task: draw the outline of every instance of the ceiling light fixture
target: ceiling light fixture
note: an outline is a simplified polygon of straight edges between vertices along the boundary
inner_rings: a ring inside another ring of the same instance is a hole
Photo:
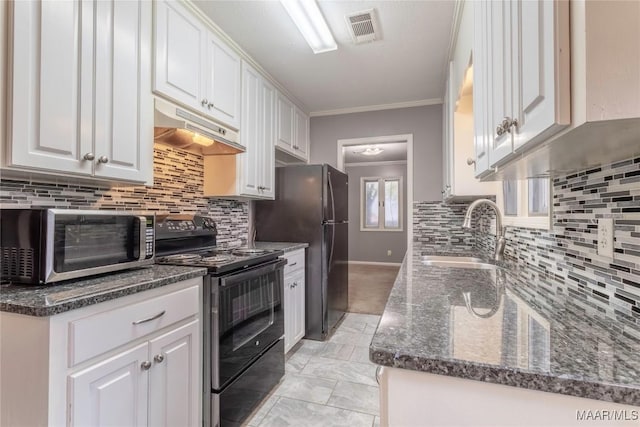
[[[366,149],[358,151],[353,151],[354,154],[360,154],[368,156],[373,156],[381,154],[385,150],[378,147],[373,148],[371,147],[366,148]]]
[[[283,6],[315,54],[336,50],[337,45],[321,12],[315,0],[280,0]]]

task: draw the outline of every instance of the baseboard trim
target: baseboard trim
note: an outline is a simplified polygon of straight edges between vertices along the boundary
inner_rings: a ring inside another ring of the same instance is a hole
[[[360,265],[366,265],[387,266],[397,266],[397,267],[401,266],[401,263],[378,262],[361,261],[348,261],[349,264]]]

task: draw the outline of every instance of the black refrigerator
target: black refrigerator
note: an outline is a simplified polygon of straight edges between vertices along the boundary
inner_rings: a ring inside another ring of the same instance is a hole
[[[276,168],[276,192],[274,201],[255,201],[253,214],[255,223],[257,241],[305,242],[309,244],[306,257],[306,338],[317,340],[325,340],[346,312],[348,305],[348,179],[347,175],[328,165],[296,165]]]

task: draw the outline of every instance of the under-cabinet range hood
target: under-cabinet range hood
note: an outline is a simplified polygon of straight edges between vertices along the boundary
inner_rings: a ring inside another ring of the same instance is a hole
[[[238,133],[213,122],[197,116],[182,108],[164,100],[156,98],[155,103],[154,132],[154,141],[184,149],[192,149],[197,148],[204,154],[237,154],[245,151],[245,147],[238,143]]]

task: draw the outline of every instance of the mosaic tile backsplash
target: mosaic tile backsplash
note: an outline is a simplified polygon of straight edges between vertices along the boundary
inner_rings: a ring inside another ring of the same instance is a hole
[[[45,183],[4,179],[0,180],[0,207],[45,207],[78,209],[83,208],[152,211],[159,213],[198,213],[213,217],[218,225],[218,242],[220,246],[228,245],[235,246],[246,244],[248,232],[248,203],[234,200],[221,200],[202,197],[204,175],[202,155],[158,144],[154,148],[154,186],[116,186],[112,187],[104,186],[76,185],[65,183]]]
[[[559,177],[553,178],[553,230],[548,231],[507,226],[506,233],[507,244],[505,254],[506,258],[515,263],[532,269],[554,280],[559,292],[567,292],[579,296],[584,303],[583,309],[612,316],[640,326],[640,157]],[[437,202],[416,202],[414,206],[414,240],[472,248],[492,252],[495,242],[493,233],[461,231],[461,225],[468,203],[447,205]],[[597,222],[598,218],[614,218],[614,260],[597,255]],[[486,230],[492,220],[485,212],[480,218],[481,224],[480,228]]]

